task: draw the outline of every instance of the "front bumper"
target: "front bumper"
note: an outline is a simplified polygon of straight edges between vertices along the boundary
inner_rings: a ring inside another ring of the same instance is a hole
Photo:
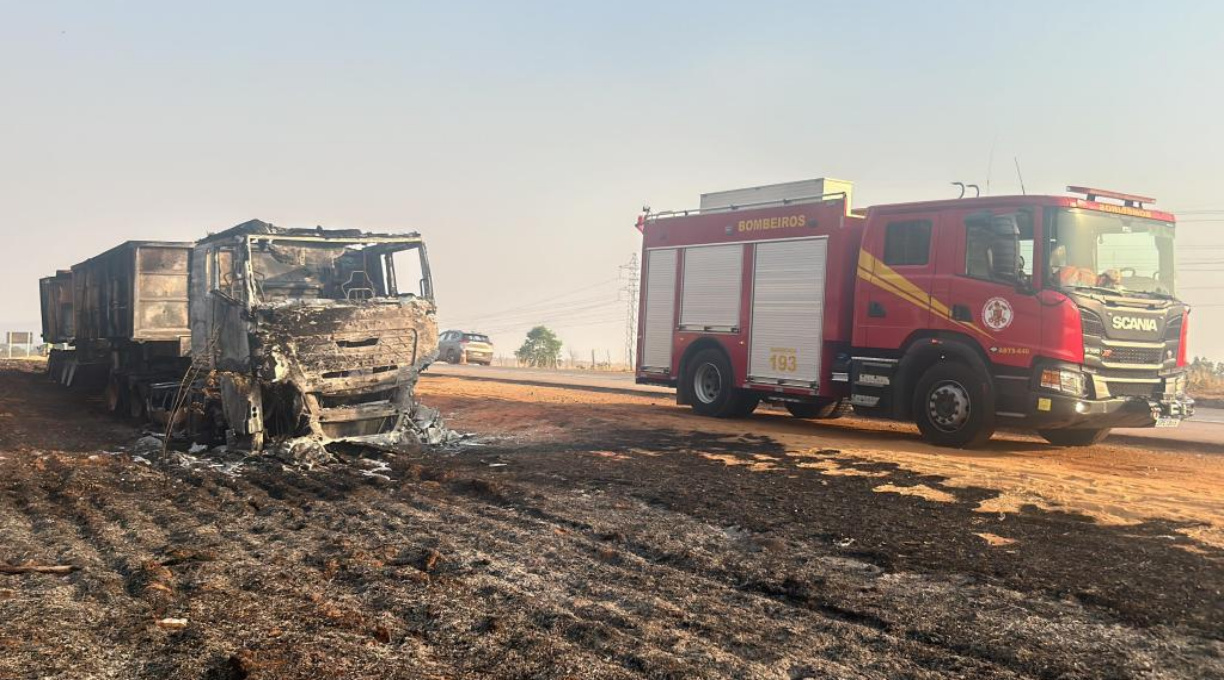
[[[1185,396],[1163,397],[1158,400],[1139,397],[1115,398],[1096,400],[1054,393],[1033,393],[1030,398],[1028,417],[1030,426],[1040,429],[1081,428],[1086,429],[1128,427],[1134,428],[1155,427],[1158,419],[1167,418],[1184,419],[1194,414],[1194,400]]]

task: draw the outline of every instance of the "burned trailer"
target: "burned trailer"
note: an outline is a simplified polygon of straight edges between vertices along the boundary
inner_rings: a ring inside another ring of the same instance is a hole
[[[374,234],[354,230],[288,229],[253,220],[197,241],[191,259],[191,352],[194,369],[202,376],[192,410],[195,429],[207,428],[242,447],[257,451],[268,441],[283,442],[303,438],[320,443],[339,441],[396,445],[413,426],[414,389],[420,370],[435,359],[437,351],[435,308],[426,248],[419,234]]]
[[[142,420],[146,414],[148,385],[159,380],[173,380],[182,375],[189,364],[188,286],[190,242],[129,241],[76,265],[71,270],[72,349],[63,358],[60,379],[65,385],[104,386],[106,407]]]
[[[51,347],[48,355],[47,374],[58,381],[61,377],[65,358],[71,355],[69,347],[73,340],[74,330],[72,295],[72,276],[70,270],[58,270],[55,275],[43,278],[39,281],[41,321],[43,342]]]

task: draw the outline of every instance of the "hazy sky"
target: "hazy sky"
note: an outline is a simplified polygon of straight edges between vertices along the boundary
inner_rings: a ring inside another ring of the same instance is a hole
[[[624,303],[618,301],[618,269],[641,245],[632,222],[644,203],[657,209],[693,207],[702,192],[826,175],[855,181],[857,205],[951,196],[950,180],[990,182],[994,194],[1017,192],[1012,156],[1019,156],[1029,192],[1059,193],[1066,184],[1086,184],[1158,196],[1161,208],[1223,211],[1186,216],[1179,234],[1183,296],[1193,303],[1192,353],[1224,357],[1224,256],[1224,39],[1224,4],[1183,2],[1013,3],[724,3],[348,3],[0,2],[0,234],[8,259],[0,271],[0,324],[37,329],[37,279],[128,239],[191,240],[255,217],[281,225],[420,230],[429,242],[442,323],[488,331],[508,351],[533,321],[549,322],[577,351],[622,354]]]

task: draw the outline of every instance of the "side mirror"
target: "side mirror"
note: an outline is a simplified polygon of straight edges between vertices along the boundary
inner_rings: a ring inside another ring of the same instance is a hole
[[[1031,278],[1024,272],[1025,260],[1022,255],[1017,255],[1017,266],[1016,289],[1018,293],[1025,294],[1033,294],[1035,291]]]

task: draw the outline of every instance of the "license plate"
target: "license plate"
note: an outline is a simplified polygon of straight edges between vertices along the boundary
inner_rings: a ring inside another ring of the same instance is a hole
[[[1181,418],[1177,418],[1168,416],[1163,416],[1156,419],[1155,427],[1160,428],[1175,428],[1181,425]]]

